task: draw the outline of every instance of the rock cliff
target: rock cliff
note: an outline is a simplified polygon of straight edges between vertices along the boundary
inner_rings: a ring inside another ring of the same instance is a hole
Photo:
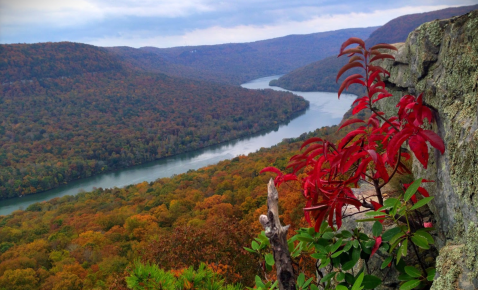
[[[445,140],[446,152],[442,156],[437,150],[431,154],[429,168],[425,170],[417,164],[413,170],[415,176],[437,181],[427,187],[436,196],[431,205],[439,235],[437,241],[440,252],[437,262],[437,272],[432,289],[478,289],[478,129],[478,9],[462,16],[425,23],[411,33],[405,43],[399,44],[395,61],[385,61],[384,64],[392,75],[386,80],[393,97],[380,104],[380,109],[390,112],[396,112],[394,105],[405,94],[423,94],[424,102],[433,109],[437,122],[431,126]]]

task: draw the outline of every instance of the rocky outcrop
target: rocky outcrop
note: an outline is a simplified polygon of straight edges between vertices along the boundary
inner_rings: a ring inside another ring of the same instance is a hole
[[[424,102],[433,109],[437,122],[431,126],[445,140],[446,150],[444,156],[432,148],[431,160],[427,171],[417,164],[413,168],[414,176],[437,181],[427,187],[436,196],[431,205],[439,232],[438,243],[440,254],[437,260],[437,272],[432,289],[478,289],[478,129],[478,9],[465,15],[445,20],[438,20],[423,24],[410,34],[406,42],[396,46],[400,49],[396,54],[396,60],[383,62],[392,75],[387,80],[389,88],[394,96],[378,106],[386,112],[397,112],[394,106],[400,97],[406,94],[423,94]]]

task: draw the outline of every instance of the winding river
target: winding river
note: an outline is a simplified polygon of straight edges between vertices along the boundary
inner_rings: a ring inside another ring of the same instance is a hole
[[[108,188],[115,187],[120,187],[145,181],[151,182],[157,179],[187,172],[189,170],[193,170],[241,155],[246,155],[263,147],[270,147],[280,142],[285,138],[299,137],[302,133],[312,131],[320,127],[338,124],[341,120],[344,113],[348,110],[355,99],[355,95],[342,95],[339,101],[336,93],[316,92],[292,92],[307,99],[310,103],[310,107],[304,113],[285,124],[280,125],[278,129],[261,133],[190,152],[160,159],[156,161],[71,182],[66,185],[41,193],[28,196],[0,201],[0,215],[6,215],[18,209],[24,209],[33,203],[44,201],[57,197],[76,194],[82,191],[89,191],[96,187]],[[241,86],[250,89],[262,89],[269,88],[282,91],[288,91],[277,87],[269,87],[269,81],[281,76],[271,76],[254,80]]]

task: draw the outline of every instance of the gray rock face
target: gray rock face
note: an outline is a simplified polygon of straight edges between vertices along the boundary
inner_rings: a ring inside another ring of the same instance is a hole
[[[378,103],[379,108],[388,113],[396,113],[395,103],[405,94],[423,94],[424,102],[433,109],[437,122],[430,127],[445,140],[446,150],[444,156],[430,146],[431,155],[428,169],[423,169],[417,160],[414,164],[414,176],[434,180],[436,182],[427,184],[427,188],[435,197],[431,205],[440,234],[437,242],[440,249],[440,256],[437,261],[437,274],[432,289],[478,289],[478,119],[478,9],[465,15],[445,20],[438,20],[424,24],[411,33],[405,43],[396,45],[399,49],[395,61],[383,61],[384,66],[391,72],[391,76],[386,80],[393,97]]]

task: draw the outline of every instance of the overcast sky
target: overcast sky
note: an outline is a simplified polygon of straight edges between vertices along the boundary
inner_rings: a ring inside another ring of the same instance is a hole
[[[478,0],[400,0],[388,1],[366,0],[272,0],[105,0],[0,0],[0,43],[28,43],[54,41],[69,41],[86,43],[101,46],[119,46],[124,45],[134,47],[150,46],[161,47],[239,42],[247,42],[294,34],[303,34],[347,28],[377,26],[382,25],[392,19],[405,14],[426,12],[450,7],[477,4]]]

